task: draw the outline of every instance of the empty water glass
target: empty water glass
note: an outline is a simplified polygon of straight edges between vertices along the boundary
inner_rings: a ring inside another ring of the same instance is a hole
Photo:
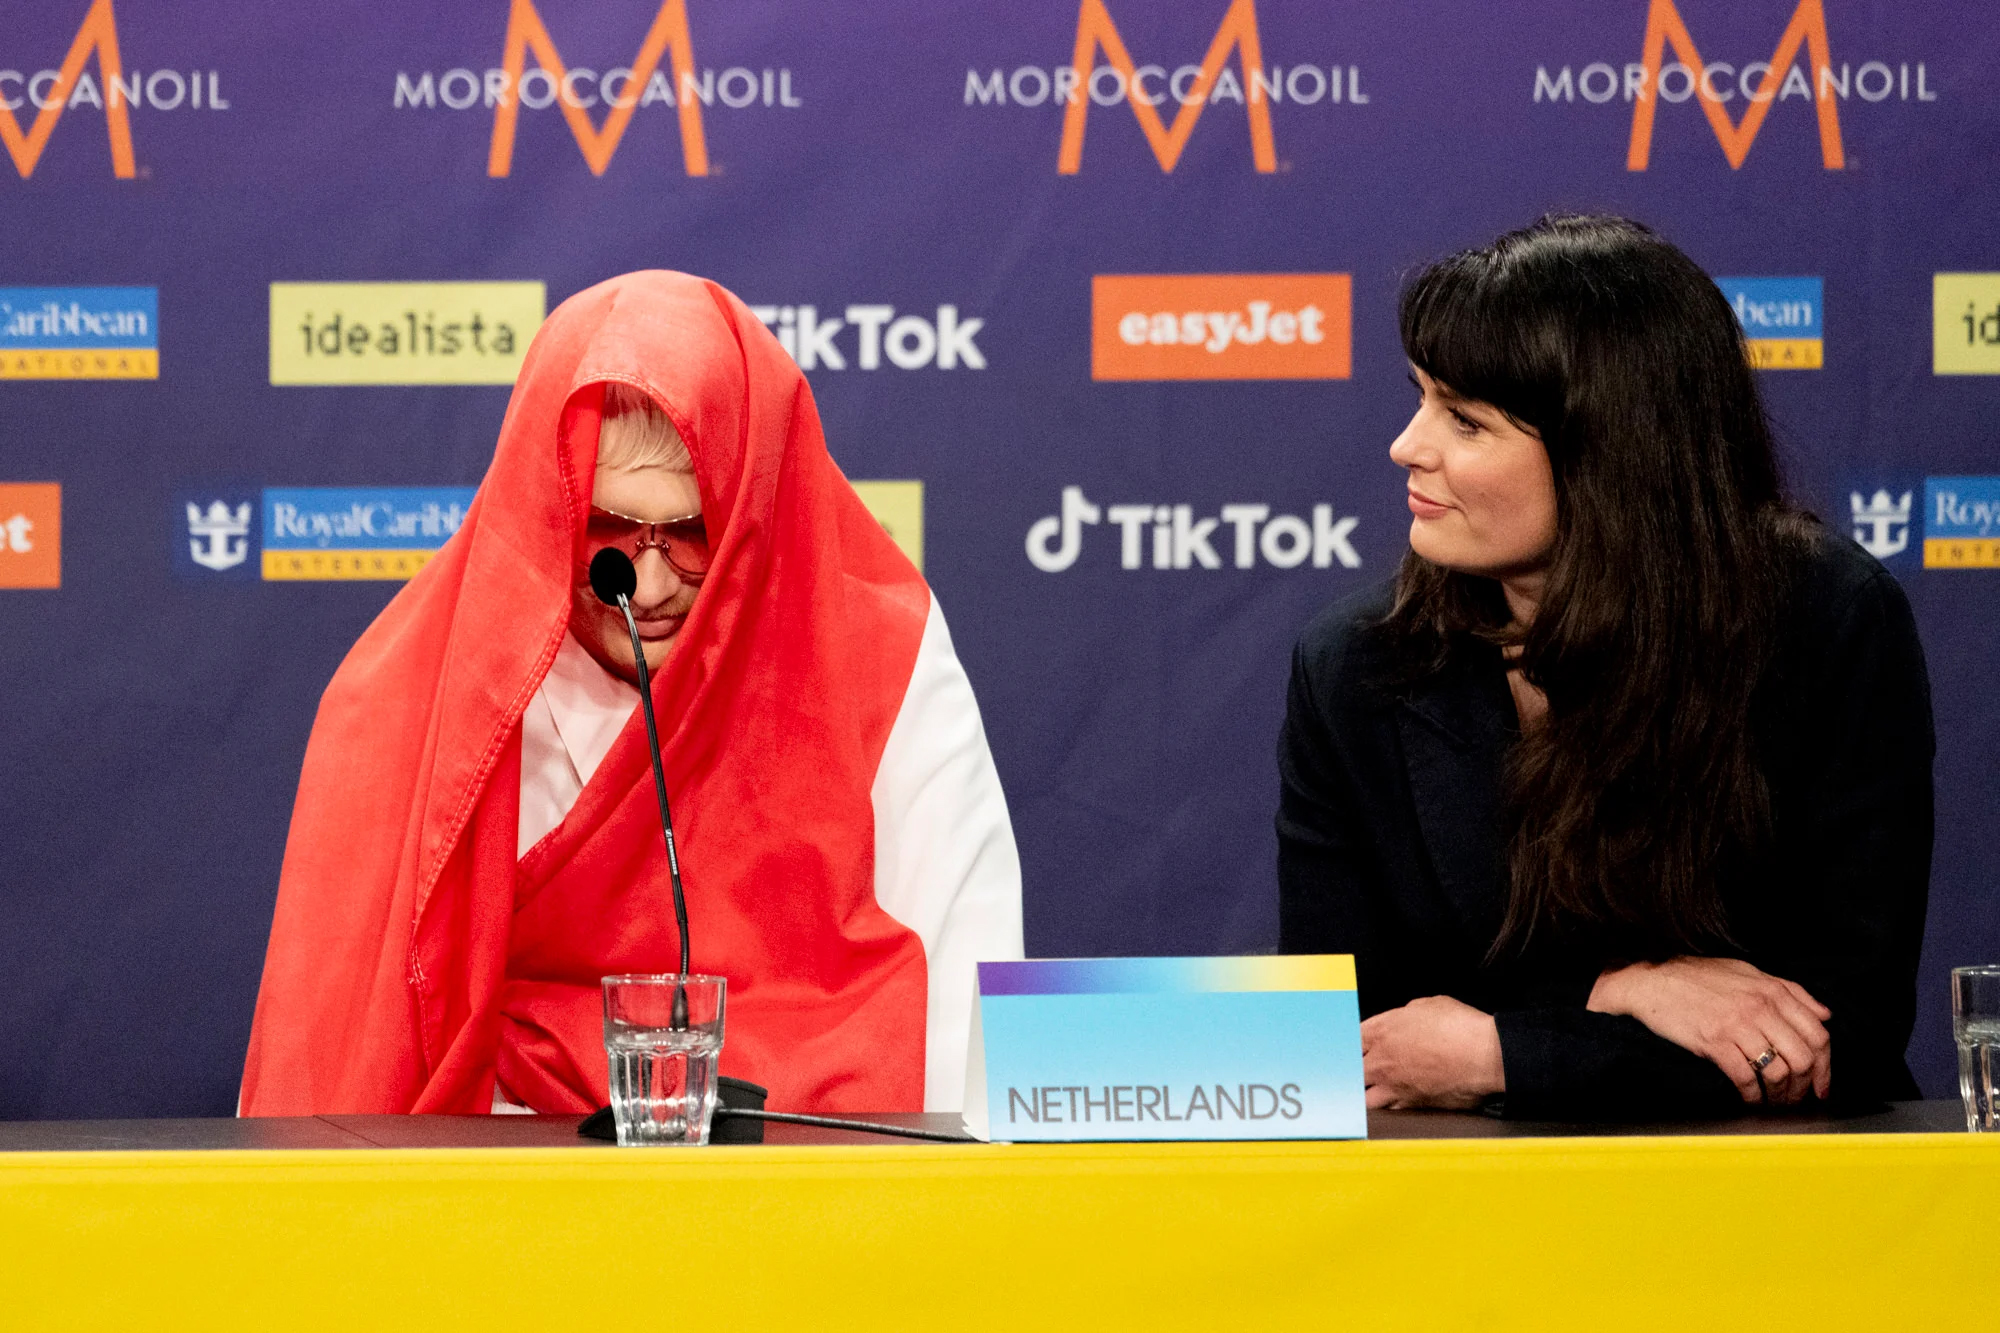
[[[2000,1131],[2000,1105],[1996,1105],[1996,1085],[2000,1085],[2000,966],[1959,967],[1952,970],[1953,1028],[1958,1054],[1961,1090],[1969,1131]]]
[[[602,977],[605,1035],[611,1100],[618,1142],[621,1146],[706,1145],[716,1100],[716,1066],[724,1035],[725,980],[714,976],[663,974]]]

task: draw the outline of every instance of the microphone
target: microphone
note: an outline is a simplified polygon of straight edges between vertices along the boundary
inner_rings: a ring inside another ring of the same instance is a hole
[[[688,918],[650,688],[650,681],[644,649],[629,602],[637,584],[636,570],[630,558],[614,547],[605,547],[592,560],[588,571],[592,590],[601,601],[622,611],[630,634],[635,661],[641,705],[644,714],[659,811],[661,817],[678,934],[680,974],[691,975]],[[674,1030],[684,1030],[687,1025],[686,991],[676,987],[670,1022]]]
[[[690,949],[685,901],[644,650],[629,603],[638,581],[632,560],[615,547],[605,547],[593,557],[589,570],[590,585],[599,600],[622,611],[631,637],[667,854],[680,947],[680,973],[690,975]],[[973,1142],[965,1136],[842,1118],[764,1111],[765,1088],[722,1075],[716,1118],[748,1122],[739,1141],[762,1142],[762,1123],[772,1121],[812,1126],[864,1131],[932,1141]],[[605,1107],[585,1119],[578,1129],[579,1136],[616,1140],[611,1107]],[[685,991],[677,987],[670,1020],[672,1028],[683,1031],[688,1024]]]

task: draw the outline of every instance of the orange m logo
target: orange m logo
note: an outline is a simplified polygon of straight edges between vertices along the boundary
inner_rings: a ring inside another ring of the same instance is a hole
[[[614,99],[601,129],[592,126],[587,110],[569,94],[568,72],[532,0],[512,0],[503,53],[506,90],[497,103],[489,155],[488,176],[505,177],[510,173],[526,54],[531,47],[539,66],[553,82],[566,121],[593,175],[603,175],[641,98],[635,90],[647,86],[665,53],[671,48],[685,167],[689,176],[707,176],[708,162],[699,101],[690,92],[694,78],[694,60],[683,0],[664,0],[634,59],[623,95]]]
[[[1126,97],[1164,174],[1173,172],[1232,47],[1236,48],[1246,96],[1254,165],[1258,173],[1275,173],[1276,160],[1267,99],[1257,77],[1263,71],[1254,0],[1233,0],[1170,129],[1165,125],[1156,109],[1163,96],[1148,89],[1101,0],[1082,0],[1072,67],[1073,78],[1059,155],[1058,174],[1076,174],[1080,169],[1086,119],[1090,105],[1093,64],[1099,46],[1125,82]]]
[[[1845,164],[1836,104],[1829,88],[1831,60],[1822,0],[1800,0],[1765,70],[1758,91],[1752,94],[1741,121],[1733,125],[1710,81],[1711,66],[1705,66],[1672,0],[1651,0],[1643,51],[1644,82],[1635,101],[1627,170],[1647,170],[1665,45],[1670,41],[1681,64],[1690,72],[1695,92],[1732,169],[1740,169],[1802,44],[1808,46],[1812,77],[1809,94],[1816,104],[1824,167],[1842,169]],[[1745,76],[1757,65],[1745,65]]]
[[[0,136],[22,179],[30,178],[93,50],[96,54],[107,100],[106,112],[114,176],[126,180],[136,175],[127,106],[120,85],[123,73],[111,0],[94,0],[68,51],[49,96],[43,101],[31,127],[24,135],[11,110],[0,105]]]

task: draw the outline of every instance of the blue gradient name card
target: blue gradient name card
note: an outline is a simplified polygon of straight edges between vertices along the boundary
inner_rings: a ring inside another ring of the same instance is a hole
[[[973,1136],[993,1141],[1325,1139],[1367,1137],[1355,970],[1351,955],[1037,960],[979,963],[963,1115]]]

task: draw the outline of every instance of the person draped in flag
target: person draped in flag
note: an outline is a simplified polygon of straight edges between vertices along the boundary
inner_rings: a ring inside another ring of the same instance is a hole
[[[306,751],[241,1087],[243,1115],[589,1110],[607,1101],[599,978],[677,970],[679,944],[628,628],[589,588],[588,562],[608,545],[633,557],[639,585],[631,600],[646,654],[684,874],[694,970],[729,979],[729,1018],[720,1071],[769,1086],[773,1109],[840,1112],[959,1108],[977,961],[1021,957],[1020,869],[1006,806],[970,685],[931,590],[832,462],[806,380],[759,319],[716,283],[657,270],[615,277],[564,301],[539,330],[512,393],[493,462],[461,528],[362,635],[326,689]]]

